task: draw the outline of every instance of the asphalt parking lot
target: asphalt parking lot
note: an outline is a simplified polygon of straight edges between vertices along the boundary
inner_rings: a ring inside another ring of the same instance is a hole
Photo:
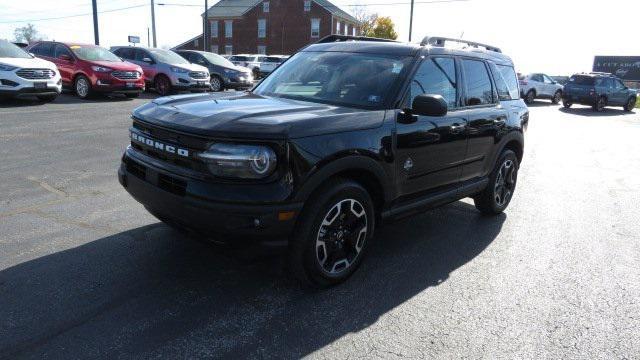
[[[640,358],[640,109],[628,114],[616,108],[597,114],[584,106],[565,110],[542,101],[533,105],[517,192],[506,214],[495,218],[482,217],[466,200],[381,228],[362,267],[346,284],[316,293],[301,288],[283,271],[284,258],[277,253],[256,250],[226,249],[178,234],[152,217],[121,188],[115,176],[121,154],[127,143],[130,110],[152,98],[80,100],[65,94],[53,103],[42,105],[25,101],[0,103],[0,358],[295,358],[303,356],[318,358]]]

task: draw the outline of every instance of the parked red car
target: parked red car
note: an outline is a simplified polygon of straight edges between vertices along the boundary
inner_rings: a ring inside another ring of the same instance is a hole
[[[48,41],[36,42],[29,47],[28,51],[41,58],[55,63],[59,70],[64,88],[73,89],[80,98],[87,98],[96,93],[121,93],[131,98],[138,97],[145,89],[143,71],[140,66],[124,61],[106,49],[95,45],[76,44]]]

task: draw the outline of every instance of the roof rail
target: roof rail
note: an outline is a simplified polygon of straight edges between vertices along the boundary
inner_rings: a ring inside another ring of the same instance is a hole
[[[347,41],[361,41],[382,42],[397,42],[399,41],[388,39],[379,38],[360,36],[356,36],[342,35],[335,34],[329,35],[324,37],[317,42],[318,43],[344,42]]]
[[[468,46],[478,48],[482,47],[489,51],[500,53],[502,53],[501,49],[497,47],[476,42],[460,39],[441,37],[432,37],[426,36],[428,37],[424,37],[420,45],[422,46],[429,45],[439,47],[444,47],[446,42],[455,42],[468,45]]]
[[[588,74],[597,75],[602,75],[613,76],[613,74],[612,73],[604,72],[591,72]]]

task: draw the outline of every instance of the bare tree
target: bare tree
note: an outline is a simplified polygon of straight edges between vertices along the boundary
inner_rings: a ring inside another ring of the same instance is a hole
[[[359,34],[362,36],[372,36],[374,25],[375,27],[376,18],[378,17],[377,14],[373,14],[368,12],[365,5],[353,5],[351,8],[351,12],[356,20],[359,22]]]
[[[15,42],[23,42],[30,43],[36,41],[45,39],[45,37],[40,34],[37,30],[33,24],[30,23],[25,26],[17,28],[14,31]]]

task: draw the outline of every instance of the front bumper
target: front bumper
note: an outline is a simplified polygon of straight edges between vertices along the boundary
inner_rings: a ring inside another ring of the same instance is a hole
[[[210,78],[191,78],[188,74],[178,73],[170,73],[169,78],[173,88],[179,90],[206,90],[210,89]]]
[[[19,69],[12,71],[0,71],[0,95],[18,97],[27,97],[39,95],[49,95],[60,94],[62,87],[61,79],[59,73],[56,72],[55,76],[49,79],[35,80],[26,79],[19,77],[16,73]],[[46,83],[46,87],[36,88],[36,83]]]
[[[164,221],[220,241],[237,240],[285,240],[293,230],[296,218],[302,208],[302,203],[251,204],[236,202],[211,201],[205,197],[217,192],[228,191],[217,184],[174,174],[143,160],[145,156],[138,156],[129,148],[123,156],[118,174],[119,182],[136,200],[142,204],[155,216]],[[279,220],[279,214],[284,212],[294,212],[295,216],[286,220]]]

